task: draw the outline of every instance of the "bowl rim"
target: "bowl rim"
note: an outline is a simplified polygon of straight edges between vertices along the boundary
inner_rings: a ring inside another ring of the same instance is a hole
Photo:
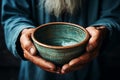
[[[78,47],[79,46],[87,43],[90,37],[90,36],[87,30],[83,27],[77,24],[72,23],[68,22],[48,22],[50,23],[46,23],[39,26],[35,28],[36,29],[32,32],[31,37],[34,42],[44,47],[54,49],[65,49],[69,48]],[[54,24],[65,24],[75,26],[82,29],[85,33],[86,35],[84,40],[78,43],[72,45],[62,46],[57,46],[49,45],[36,41],[38,40],[34,38],[34,34],[36,30],[37,31],[39,28],[49,25],[53,25]]]

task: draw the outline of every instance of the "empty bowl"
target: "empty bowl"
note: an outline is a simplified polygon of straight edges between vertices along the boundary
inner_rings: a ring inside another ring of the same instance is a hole
[[[84,51],[89,39],[89,35],[86,29],[79,25],[73,24],[74,23],[62,22],[52,22],[45,24],[41,25],[35,29],[35,30],[32,34],[32,36],[31,36],[35,46],[38,51],[40,56],[45,59],[52,62],[57,65],[62,66],[62,65],[67,63],[71,60],[75,58],[80,56],[80,55],[84,53]]]

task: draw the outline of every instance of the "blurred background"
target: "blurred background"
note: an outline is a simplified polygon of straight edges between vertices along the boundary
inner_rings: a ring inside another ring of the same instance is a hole
[[[17,79],[19,74],[20,60],[16,58],[7,50],[4,39],[4,33],[3,28],[0,24],[0,80],[19,80]],[[105,55],[101,55],[100,58],[101,58],[100,61],[100,67],[102,67],[101,71],[102,73],[101,79],[99,80],[120,80],[120,52],[116,52],[114,53],[108,53]],[[0,0],[0,8],[1,10],[1,1],[3,0]],[[1,11],[0,10],[0,15],[1,15]],[[120,47],[117,48],[120,50]]]

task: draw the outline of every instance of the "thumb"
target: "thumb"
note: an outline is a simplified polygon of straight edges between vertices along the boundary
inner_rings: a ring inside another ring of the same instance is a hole
[[[32,41],[31,40],[31,31],[32,33],[33,29],[24,29],[21,33],[20,41],[22,49],[25,50],[27,50],[31,55],[35,55],[36,53],[37,52],[35,47]]]
[[[88,27],[87,29],[91,37],[90,38],[88,44],[86,48],[87,52],[90,52],[96,49],[99,45],[98,45],[100,41],[100,37],[99,39],[100,36],[100,32],[94,27]]]
[[[36,49],[33,45],[29,50],[29,51],[31,55],[35,55],[36,53]]]

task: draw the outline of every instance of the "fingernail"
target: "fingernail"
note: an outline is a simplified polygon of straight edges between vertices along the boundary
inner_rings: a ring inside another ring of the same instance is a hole
[[[60,74],[60,72],[58,71],[55,73]]]
[[[62,70],[61,73],[64,74],[65,72],[66,71]]]
[[[30,48],[30,52],[33,56],[35,53],[35,52],[34,48]]]

